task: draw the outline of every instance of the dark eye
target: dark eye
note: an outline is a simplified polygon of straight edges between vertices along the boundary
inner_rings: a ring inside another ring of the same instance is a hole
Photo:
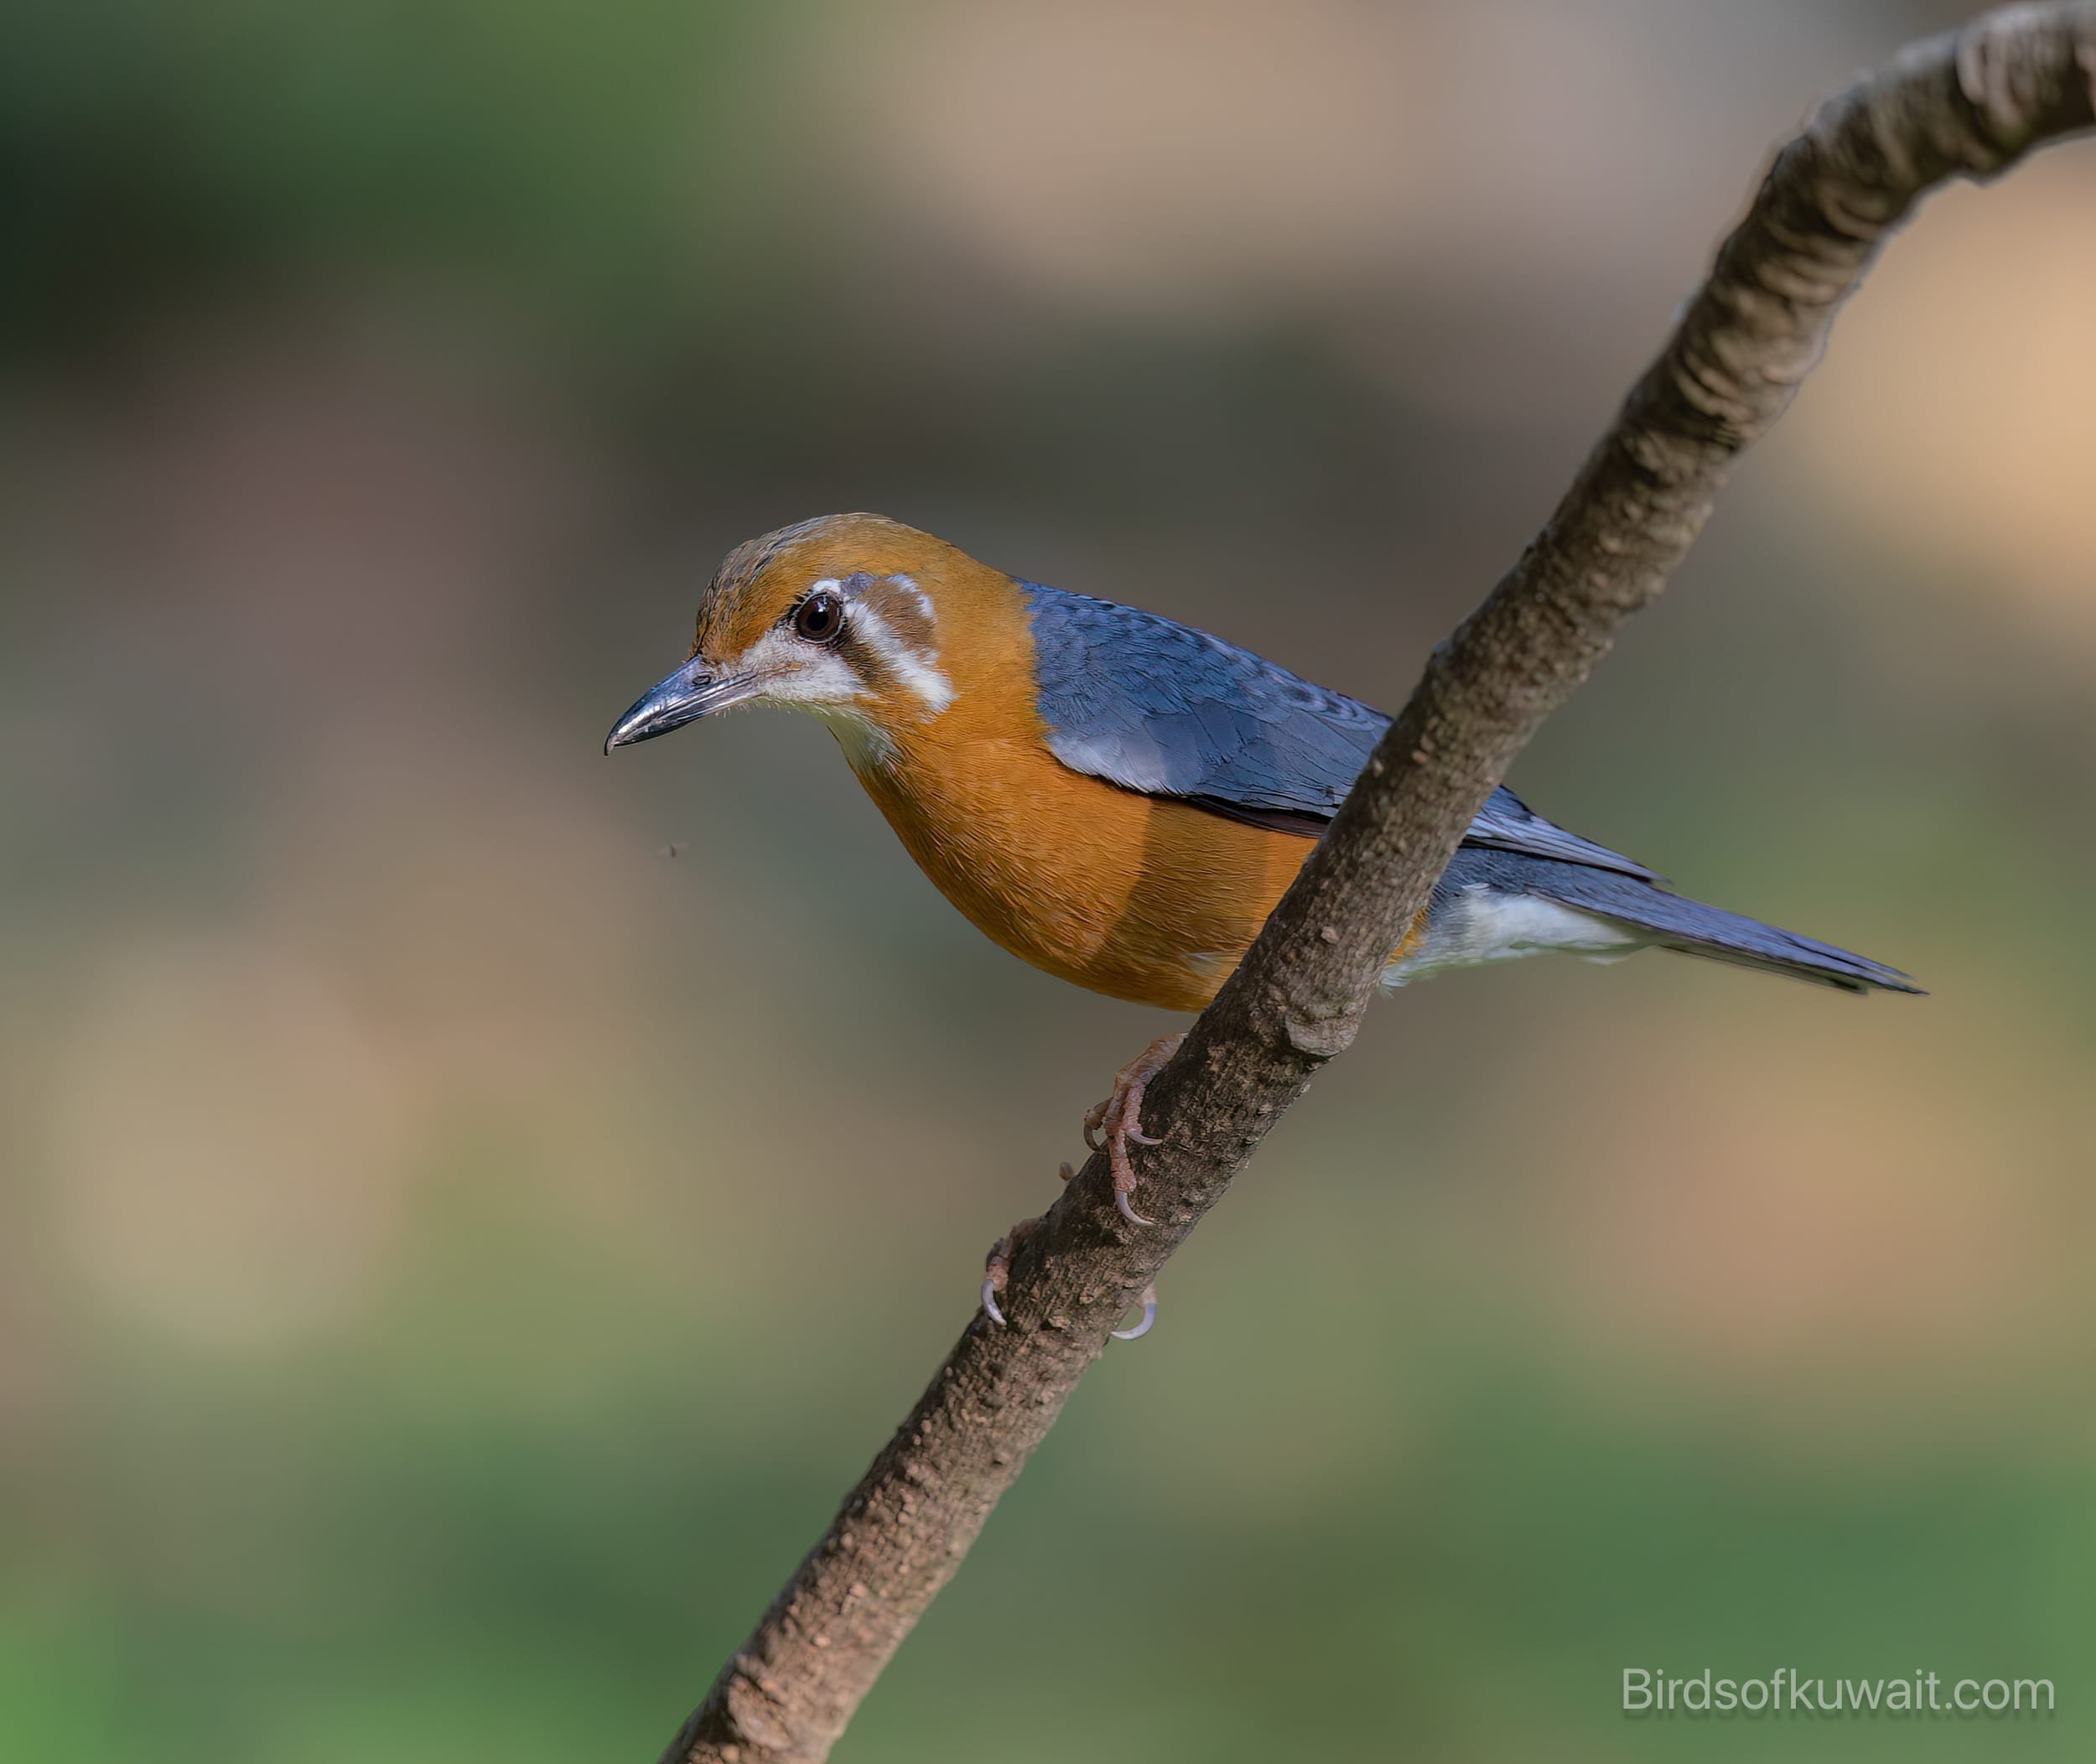
[[[823,589],[807,596],[798,606],[791,617],[796,635],[810,643],[826,644],[835,641],[842,634],[844,623],[843,602],[836,594]]]

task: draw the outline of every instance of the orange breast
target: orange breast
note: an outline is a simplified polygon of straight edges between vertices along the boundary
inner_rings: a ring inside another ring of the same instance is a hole
[[[957,691],[951,706],[927,722],[897,713],[887,754],[853,753],[853,769],[915,860],[958,910],[999,946],[1049,973],[1110,996],[1172,1009],[1194,1011],[1206,1004],[1231,972],[1312,848],[1310,839],[1246,825],[1183,803],[1132,792],[1066,767],[1050,752],[1035,703],[1031,646],[1019,594],[1007,579],[984,570],[980,578],[942,584],[938,599],[940,634]],[[969,642],[954,642],[955,621],[965,616]]]
[[[1053,974],[1112,996],[1171,1009],[1196,1010],[1208,1002],[1240,958],[1311,848],[1308,839],[1249,827],[1180,803],[1144,796],[1068,770],[1038,744],[1004,741],[977,744],[937,771],[906,765],[861,770],[861,780],[919,866],[967,917],[1001,947]]]

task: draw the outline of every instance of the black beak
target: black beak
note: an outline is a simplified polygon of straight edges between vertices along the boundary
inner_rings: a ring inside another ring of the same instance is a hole
[[[757,682],[741,675],[718,677],[707,672],[702,661],[695,657],[642,695],[616,722],[606,738],[604,751],[651,739],[680,727],[710,712],[752,696],[759,689]]]

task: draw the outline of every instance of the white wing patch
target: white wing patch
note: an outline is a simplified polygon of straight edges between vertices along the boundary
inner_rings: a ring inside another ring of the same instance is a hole
[[[1076,771],[1096,776],[1129,790],[1154,794],[1171,794],[1165,755],[1156,742],[1131,732],[1090,738],[1058,729],[1050,732],[1047,745],[1058,760]]]

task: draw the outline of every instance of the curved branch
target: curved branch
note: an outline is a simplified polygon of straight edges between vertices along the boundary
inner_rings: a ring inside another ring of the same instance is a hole
[[[1819,355],[1836,314],[1887,235],[1929,188],[1953,178],[1995,175],[2035,147],[2096,125],[2096,4],[2010,8],[1912,47],[1829,101],[1777,155],[1747,215],[1545,527],[1484,602],[1439,649],[1332,825],[1241,965],[1149,1090],[1145,1121],[1164,1140],[1143,1158],[1144,1201],[1162,1223],[1130,1232],[1113,1212],[1104,1159],[1096,1155],[1014,1257],[1001,1330],[978,1313],[914,1409],[665,1754],[665,1764],[822,1760],[883,1668],[958,1564],[1127,1307],[1233,1180],[1261,1139],[1322,1064],[1351,1043],[1385,957],[1417,916],[1473,816],[1518,750],[1606,653],[1619,625],[1656,595],[1702,527],[1734,459],[1774,423]]]

